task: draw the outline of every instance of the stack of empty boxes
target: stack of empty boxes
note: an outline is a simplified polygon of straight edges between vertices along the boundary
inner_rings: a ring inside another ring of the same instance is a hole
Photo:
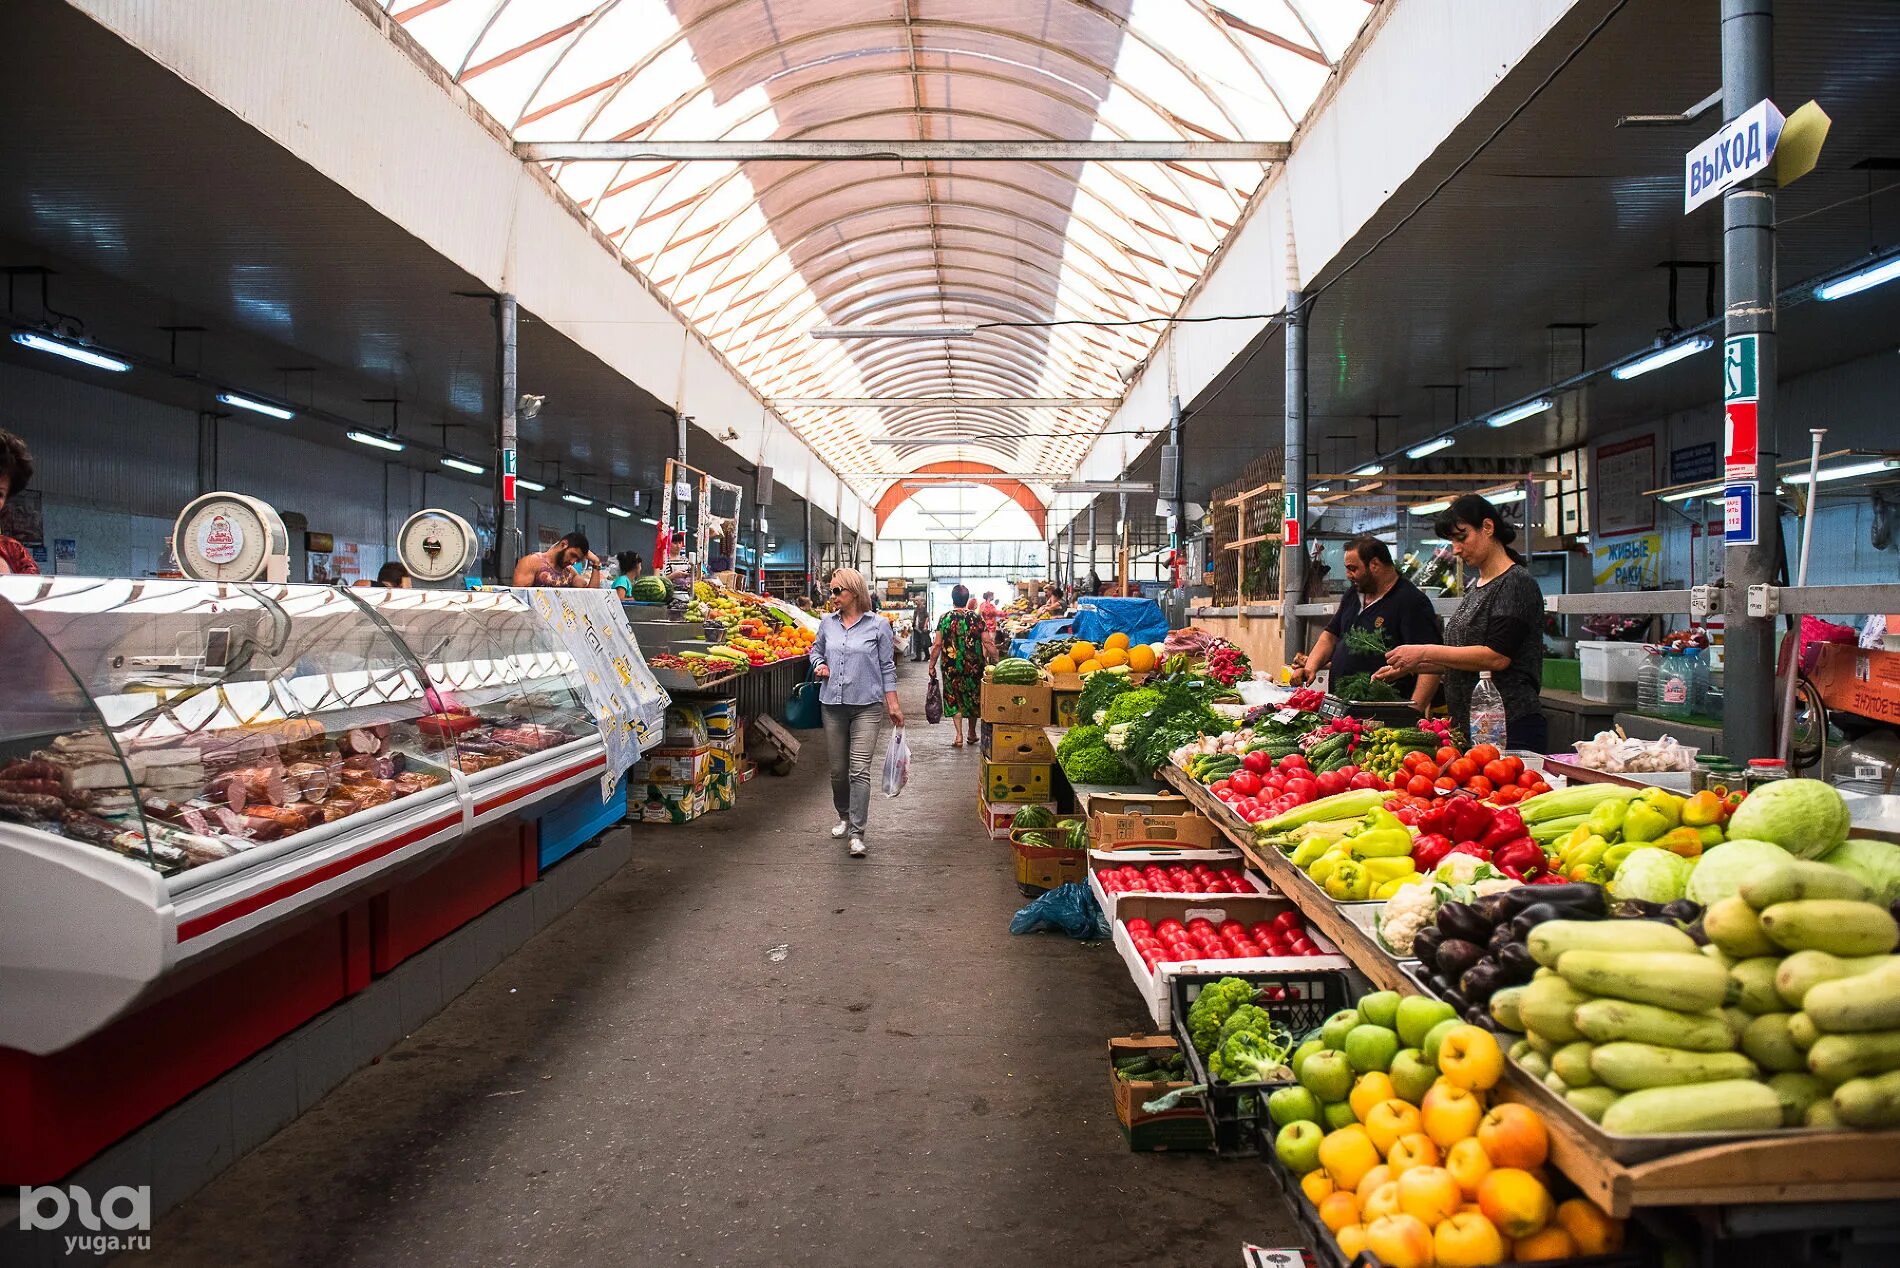
[[[661,746],[648,752],[631,770],[630,808],[641,805],[640,818],[646,822],[675,824],[688,822],[707,812],[729,808],[735,804],[739,767],[743,754],[742,728],[737,725],[733,701],[714,701],[696,705],[674,704],[667,709],[665,734]]]
[[[1054,752],[1043,729],[1052,723],[1052,693],[1048,684],[1023,686],[985,682],[981,688],[980,711],[984,734],[978,807],[986,831],[993,840],[1007,840],[1014,815],[1026,805],[1039,804],[1054,811]]]

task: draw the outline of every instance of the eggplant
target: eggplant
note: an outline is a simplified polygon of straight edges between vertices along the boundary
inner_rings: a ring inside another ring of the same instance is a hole
[[[1446,935],[1434,926],[1428,925],[1423,928],[1414,936],[1413,953],[1415,958],[1428,965],[1435,963],[1436,953]]]
[[[1438,992],[1439,998],[1444,1002],[1452,1006],[1454,1012],[1462,1014],[1472,1007],[1471,1002],[1460,990],[1454,988],[1448,988]]]
[[[1496,927],[1486,945],[1487,953],[1495,955],[1505,947],[1521,940],[1523,935],[1514,933],[1513,922],[1507,922]]]
[[[1481,1005],[1473,1004],[1461,1012],[1461,1020],[1469,1024],[1479,1026],[1496,1034],[1500,1028],[1498,1024],[1490,1015],[1486,1007]]]
[[[1521,985],[1529,982],[1539,966],[1524,943],[1513,943],[1498,954],[1497,961],[1507,985]]]
[[[1512,931],[1514,941],[1521,942],[1525,940],[1536,926],[1547,921],[1567,918],[1567,913],[1561,908],[1552,904],[1539,903],[1524,909],[1514,916],[1506,927]]]
[[[1494,926],[1508,921],[1515,911],[1503,902],[1504,897],[1508,890],[1474,899],[1472,905],[1486,922]]]
[[[1484,956],[1484,949],[1472,941],[1460,939],[1446,939],[1438,949],[1436,959],[1437,970],[1447,978],[1454,981]]]
[[[1698,919],[1684,930],[1697,946],[1707,946],[1711,940],[1707,933],[1702,920]]]
[[[1493,925],[1486,920],[1469,904],[1448,901],[1440,907],[1436,916],[1436,926],[1450,938],[1481,944],[1489,939]]]
[[[1703,906],[1685,898],[1665,904],[1660,914],[1670,920],[1685,926],[1697,922],[1703,916]]]
[[[1472,1004],[1483,1005],[1495,991],[1508,984],[1497,961],[1485,958],[1470,967],[1459,980],[1459,990]]]
[[[1632,919],[1654,919],[1663,917],[1667,904],[1647,900],[1633,899],[1620,899],[1614,907],[1613,914],[1615,918]]]
[[[1604,887],[1588,882],[1574,882],[1556,885],[1520,886],[1503,892],[1499,895],[1514,914],[1535,904],[1548,903],[1562,908],[1567,919],[1603,917],[1607,912]]]

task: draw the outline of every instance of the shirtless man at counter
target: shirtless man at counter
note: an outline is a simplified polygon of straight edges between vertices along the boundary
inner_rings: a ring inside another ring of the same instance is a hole
[[[591,550],[586,536],[576,531],[564,535],[547,551],[525,555],[516,564],[511,583],[517,587],[550,587],[599,588],[601,581],[601,561]],[[588,566],[584,572],[575,570],[584,560]]]

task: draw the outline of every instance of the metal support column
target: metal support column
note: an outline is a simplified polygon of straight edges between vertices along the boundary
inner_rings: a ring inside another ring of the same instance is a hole
[[[497,333],[497,452],[495,464],[496,537],[494,551],[495,581],[507,585],[521,552],[518,488],[513,499],[504,496],[505,477],[516,471],[519,387],[517,359],[518,345],[518,307],[516,295],[504,292],[496,296],[494,309]]]
[[[1306,503],[1306,435],[1307,389],[1305,336],[1307,315],[1301,291],[1293,289],[1287,293],[1284,324],[1285,356],[1284,389],[1284,472],[1281,568],[1283,654],[1286,664],[1306,649],[1302,622],[1293,612],[1303,596],[1306,572],[1306,552],[1303,532]]]
[[[1067,535],[1067,580],[1066,584],[1072,586],[1078,584],[1078,579],[1076,569],[1076,526],[1073,518],[1066,531]]]
[[[805,575],[804,591],[802,597],[809,597],[815,584],[816,564],[814,553],[812,505],[808,496],[804,501],[803,547],[803,567]]]
[[[1098,568],[1099,563],[1096,522],[1096,505],[1098,499],[1091,497],[1087,512],[1089,517],[1089,527],[1088,572],[1085,580],[1099,576]]]
[[[1774,753],[1775,618],[1747,615],[1749,587],[1775,582],[1781,548],[1775,485],[1780,451],[1774,416],[1777,377],[1775,197],[1772,175],[1763,175],[1728,191],[1723,197],[1725,314],[1724,387],[1744,370],[1750,342],[1754,345],[1759,450],[1754,473],[1756,544],[1728,546],[1725,552],[1725,645],[1724,750],[1739,760]],[[1773,93],[1773,0],[1721,0],[1721,38],[1724,122],[1730,121]]]

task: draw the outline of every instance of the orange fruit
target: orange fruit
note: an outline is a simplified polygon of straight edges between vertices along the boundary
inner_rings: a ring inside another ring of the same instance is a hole
[[[1109,635],[1103,645],[1107,649],[1127,651],[1130,647],[1130,637],[1124,632],[1118,631]]]
[[[1597,1255],[1614,1253],[1622,1248],[1624,1234],[1622,1222],[1611,1218],[1590,1200],[1579,1197],[1566,1200],[1557,1207],[1556,1222],[1572,1239],[1579,1255]]]
[[[1531,1235],[1514,1241],[1511,1258],[1517,1262],[1531,1262],[1563,1260],[1573,1258],[1578,1254],[1578,1250],[1568,1233],[1558,1226],[1550,1225]]]
[[[1128,663],[1132,672],[1147,673],[1152,671],[1156,664],[1156,655],[1150,646],[1144,644],[1131,647],[1128,653],[1129,658]]]
[[[1051,660],[1046,667],[1050,674],[1070,674],[1078,672],[1077,661],[1066,655],[1059,655]]]
[[[1096,658],[1097,650],[1093,644],[1085,641],[1076,641],[1069,650],[1069,657],[1079,664]]]

